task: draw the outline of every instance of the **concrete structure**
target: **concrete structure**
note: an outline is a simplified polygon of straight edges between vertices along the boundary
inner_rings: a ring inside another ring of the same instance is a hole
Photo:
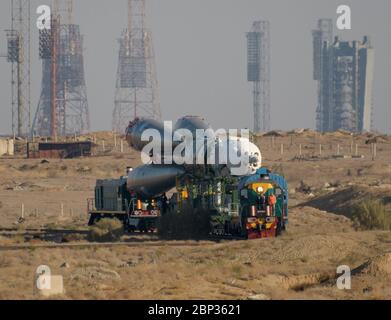
[[[333,131],[341,129],[353,132],[371,131],[372,127],[373,93],[374,50],[368,37],[366,35],[362,42],[358,41],[346,42],[348,41],[342,41],[337,37],[333,38],[333,22],[329,19],[321,19],[318,23],[318,29],[313,31],[314,61],[314,80],[318,81],[318,91],[317,122],[316,126],[318,131],[322,132]]]
[[[0,139],[0,156],[6,155],[11,156],[15,155],[14,154],[14,140],[12,139]]]
[[[247,35],[247,58],[248,62],[247,69],[247,80],[253,83],[253,99],[254,121],[254,126],[253,131],[256,133],[270,131],[271,125],[271,120],[270,85],[270,23],[267,21],[255,21],[250,32]]]
[[[66,159],[82,157],[87,157],[91,156],[92,152],[92,142],[88,141],[83,141],[79,142],[29,142],[27,145],[27,156],[29,159],[34,158],[53,158]]]

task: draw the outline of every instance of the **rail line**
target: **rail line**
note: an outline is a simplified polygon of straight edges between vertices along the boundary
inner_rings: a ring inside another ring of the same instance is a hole
[[[51,229],[29,228],[25,229],[11,228],[0,228],[0,235],[11,238],[14,236],[22,236],[31,240],[36,239],[42,240],[44,243],[32,243],[16,244],[0,245],[0,251],[35,249],[75,248],[112,247],[184,247],[188,246],[190,247],[203,246],[209,244],[215,244],[224,241],[234,241],[243,240],[243,238],[234,237],[227,235],[222,236],[213,235],[201,240],[167,240],[159,239],[156,234],[136,233],[131,233],[125,234],[129,237],[125,241],[117,242],[68,242],[64,241],[63,237],[69,235],[87,235],[90,230]]]
[[[30,244],[12,245],[8,245],[0,246],[0,251],[14,251],[18,250],[41,249],[50,249],[69,248],[73,248],[84,249],[97,247],[101,248],[124,247],[194,247],[207,245],[209,243],[201,243],[193,242],[195,243],[183,242],[166,242],[158,241],[154,242],[149,241],[142,242],[144,241],[131,241],[129,242],[121,242],[99,243],[94,242],[84,243],[61,243],[39,244]]]
[[[66,229],[57,229],[35,228],[28,228],[24,229],[12,228],[0,228],[0,235],[5,235],[10,234],[8,235],[19,234],[23,235],[36,234],[62,234],[66,235],[71,234],[88,234],[89,230],[85,229],[84,230]]]

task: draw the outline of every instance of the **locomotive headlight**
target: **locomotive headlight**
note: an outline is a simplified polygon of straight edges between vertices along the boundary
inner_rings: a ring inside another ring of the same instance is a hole
[[[257,191],[258,193],[262,193],[263,191],[263,187],[259,186],[258,188],[257,186]]]

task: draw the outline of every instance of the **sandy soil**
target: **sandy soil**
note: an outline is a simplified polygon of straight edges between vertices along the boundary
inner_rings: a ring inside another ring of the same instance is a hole
[[[36,267],[47,263],[54,274],[63,276],[66,293],[58,298],[69,299],[391,299],[391,231],[356,231],[349,218],[351,205],[367,196],[382,199],[389,208],[391,196],[391,137],[378,138],[377,158],[372,162],[368,136],[353,136],[342,133],[321,135],[310,132],[273,137],[261,137],[256,140],[261,146],[265,165],[284,173],[289,182],[291,202],[290,223],[288,231],[280,238],[249,241],[197,242],[189,241],[180,245],[173,241],[155,245],[147,238],[143,239],[147,245],[106,247],[76,247],[30,248],[15,250],[5,249],[11,244],[25,244],[26,240],[21,235],[26,228],[86,228],[86,199],[92,197],[95,180],[101,178],[117,178],[124,173],[126,166],[137,166],[140,156],[126,148],[125,153],[109,152],[110,146],[107,141],[105,154],[90,158],[67,160],[55,160],[49,159],[49,163],[21,158],[0,160],[0,228],[16,228],[20,231],[10,237],[0,234],[0,299],[34,298],[33,281]],[[348,265],[352,270],[352,290],[339,290],[336,285],[336,268],[341,265]],[[355,144],[364,158],[333,158],[337,154],[350,156],[355,153]],[[18,224],[23,205],[25,223]],[[309,192],[300,190],[303,183],[311,188]],[[103,134],[97,134],[98,139],[111,139]],[[43,243],[37,239],[27,244]]]

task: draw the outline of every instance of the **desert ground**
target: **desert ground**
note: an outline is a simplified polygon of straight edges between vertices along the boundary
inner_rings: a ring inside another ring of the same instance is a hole
[[[307,130],[298,130],[290,133],[274,132],[253,139],[261,148],[264,165],[285,175],[290,188],[290,218],[288,230],[278,238],[246,241],[161,241],[156,236],[124,237],[122,242],[103,245],[89,242],[80,234],[47,238],[38,235],[40,230],[78,230],[88,232],[87,199],[93,198],[96,179],[117,178],[124,174],[126,166],[137,166],[140,162],[140,155],[126,147],[123,153],[114,147],[112,133],[95,133],[97,147],[93,157],[66,160],[54,159],[27,159],[21,154],[0,159],[0,299],[46,299],[34,291],[34,279],[37,266],[49,265],[53,275],[63,275],[65,293],[50,299],[391,299],[391,231],[378,228],[371,230],[358,226],[352,218],[354,206],[367,199],[381,200],[385,207],[387,215],[391,215],[391,137],[380,135],[353,135],[343,132],[320,134]],[[336,268],[341,265],[348,265],[352,271],[351,290],[339,290],[336,285]],[[376,141],[376,156],[371,152]],[[101,143],[105,139],[105,151]]]

